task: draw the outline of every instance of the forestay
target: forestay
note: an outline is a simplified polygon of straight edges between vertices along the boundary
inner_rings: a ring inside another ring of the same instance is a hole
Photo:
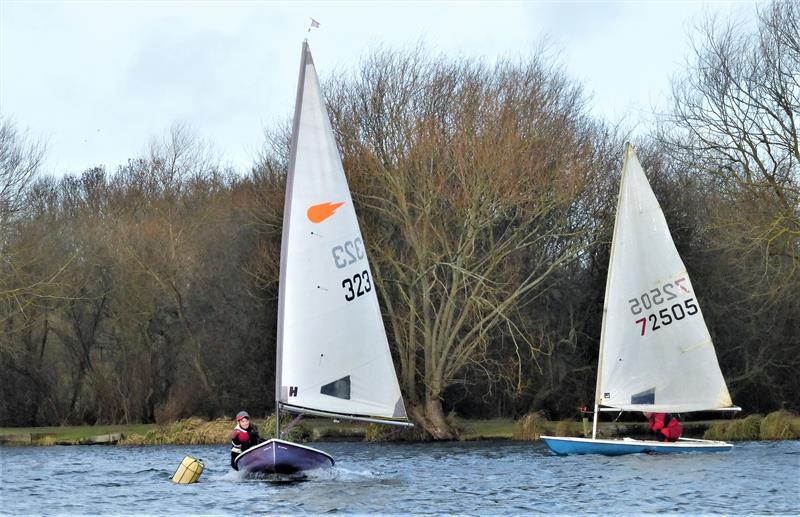
[[[318,79],[308,45],[304,42],[299,79],[285,201],[279,294],[278,335],[277,399],[283,407],[300,413],[321,412],[334,415],[373,417],[384,419],[406,420],[406,415],[381,316],[373,277],[348,186],[321,92]]]
[[[625,154],[606,289],[596,399],[598,405],[628,410],[664,412],[686,412],[732,407],[731,399],[719,367],[714,347],[688,274],[673,242],[663,214],[632,147],[628,144]]]

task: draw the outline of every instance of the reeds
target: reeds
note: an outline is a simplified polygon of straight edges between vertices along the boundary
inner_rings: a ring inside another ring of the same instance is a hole
[[[800,417],[785,410],[781,410],[768,414],[761,423],[760,438],[764,440],[800,439]]]
[[[190,445],[223,444],[230,440],[229,436],[234,425],[230,419],[221,419],[206,421],[196,417],[191,418],[160,426],[147,432],[143,435],[135,434],[124,437],[119,443],[129,445],[164,445],[185,444]]]
[[[539,439],[540,435],[546,432],[547,420],[540,412],[533,412],[526,415],[520,419],[515,430],[513,438],[516,440],[530,441]]]
[[[583,430],[581,422],[576,422],[569,420],[561,420],[556,424],[554,434],[555,436],[564,437],[574,437],[583,436]]]
[[[203,445],[226,444],[230,442],[230,435],[235,425],[234,419],[219,419],[207,421],[197,417],[192,417],[169,424],[161,425],[149,431],[143,435],[137,434],[132,434],[123,438],[119,444],[132,445]],[[275,417],[272,415],[262,421],[254,421],[263,440],[273,437],[275,433]],[[296,442],[306,441],[308,433],[301,425],[292,429],[281,438]]]
[[[283,416],[281,428],[283,430],[281,438],[288,441],[297,442],[304,442],[309,440],[309,431],[302,423],[292,427],[287,432],[288,424],[292,418],[286,418],[286,413],[282,413]],[[273,413],[263,421],[263,425],[259,425],[259,431],[260,435],[264,440],[275,436],[275,416]]]
[[[785,410],[778,410],[764,417],[760,415],[751,415],[743,419],[717,423],[713,424],[704,434],[704,439],[731,441],[762,440],[800,439],[800,417]]]
[[[423,439],[422,431],[416,427],[410,428],[386,425],[370,424],[365,427],[363,440],[369,442],[387,442],[410,441],[417,441]]]

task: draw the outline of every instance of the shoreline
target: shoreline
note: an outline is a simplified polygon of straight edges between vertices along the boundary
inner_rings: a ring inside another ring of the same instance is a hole
[[[9,428],[0,428],[0,446],[103,445],[220,445],[228,443],[228,434],[234,425],[233,420],[223,419],[208,421],[198,418],[191,418],[166,425],[152,424]],[[731,441],[789,439],[800,439],[800,417],[785,411],[777,411],[765,416],[753,415],[740,419],[681,421],[684,436]],[[537,441],[541,434],[564,436],[583,436],[586,429],[584,422],[571,420],[549,421],[539,417],[532,422],[526,417],[519,420],[503,418],[485,420],[456,418],[453,423],[459,431],[458,441],[499,440]],[[382,436],[374,430],[375,426],[351,422],[336,423],[326,419],[306,419],[296,427],[292,439],[303,442],[332,441],[414,441],[398,435]],[[605,437],[616,437],[647,432],[645,423],[640,421],[601,422],[598,427],[598,434]],[[262,436],[269,436],[270,419],[257,419],[256,423],[262,431]]]

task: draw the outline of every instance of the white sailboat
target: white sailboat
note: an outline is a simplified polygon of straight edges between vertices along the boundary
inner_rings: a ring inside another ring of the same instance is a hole
[[[366,250],[308,44],[304,40],[299,74],[284,211],[280,274],[277,342],[276,415],[283,409],[298,414],[410,426],[406,413],[391,355]],[[333,458],[322,451],[280,439],[280,420],[276,418],[277,437],[244,452],[235,459],[238,470],[271,473],[291,473],[333,466]]]
[[[714,347],[688,274],[675,246],[662,211],[631,145],[626,144],[604,302],[592,438],[542,437],[551,450],[559,454],[578,454],[593,453],[614,455],[643,452],[725,451],[733,446],[724,442],[682,439],[673,443],[630,439],[616,440],[597,439],[597,419],[600,411],[629,411],[679,413],[715,410],[740,410],[733,405],[718,363]]]

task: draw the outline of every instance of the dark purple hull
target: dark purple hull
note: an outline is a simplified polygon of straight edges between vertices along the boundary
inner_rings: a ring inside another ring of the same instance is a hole
[[[294,474],[300,472],[333,467],[334,463],[333,458],[325,452],[309,447],[278,439],[271,439],[267,441],[249,449],[238,456],[235,461],[238,470],[250,473],[279,474]]]

